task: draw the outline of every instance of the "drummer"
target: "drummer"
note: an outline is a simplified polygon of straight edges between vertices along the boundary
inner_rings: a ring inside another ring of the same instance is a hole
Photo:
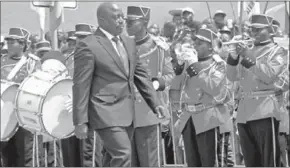
[[[35,44],[35,52],[37,56],[41,59],[46,53],[52,50],[51,46],[49,41],[41,41]]]
[[[33,163],[33,145],[34,137],[32,133],[28,131],[21,127],[19,128],[13,137],[9,141],[5,142],[1,142],[1,153],[3,161],[3,167],[31,167],[35,165],[43,166],[43,163]],[[27,57],[26,50],[27,52],[30,34],[28,31],[22,28],[10,28],[8,36],[4,38],[7,42],[8,50],[8,55],[1,58],[1,80],[7,80],[7,77],[11,75],[8,75],[15,66],[23,57]],[[30,66],[27,66],[29,62],[26,62],[18,72],[10,77],[13,82],[20,83],[26,78],[28,74],[32,73],[40,63],[36,56],[30,56],[31,60],[30,62]],[[41,156],[41,139],[37,145],[39,145],[39,153]]]

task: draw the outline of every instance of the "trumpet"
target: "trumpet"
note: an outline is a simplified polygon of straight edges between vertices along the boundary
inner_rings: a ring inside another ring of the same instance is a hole
[[[230,45],[233,44],[239,44],[243,47],[249,49],[253,49],[254,47],[254,40],[250,39],[246,40],[234,40],[227,42],[221,42],[221,47],[224,46]]]

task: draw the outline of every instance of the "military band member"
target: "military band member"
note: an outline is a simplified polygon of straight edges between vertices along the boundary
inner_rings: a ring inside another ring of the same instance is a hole
[[[281,165],[279,166],[288,167],[289,167],[289,163],[287,159],[288,159],[287,154],[288,156],[287,136],[289,136],[289,115],[287,110],[286,107],[289,101],[288,97],[287,99],[287,94],[289,94],[289,91],[288,91],[283,94],[283,102],[281,108],[280,106],[281,114],[281,120],[279,126],[279,140],[281,159]],[[272,33],[272,38],[281,36],[279,34],[280,24],[277,20],[273,20],[272,25],[274,31]],[[274,39],[273,40],[275,43]],[[289,50],[288,51],[289,53]]]
[[[169,54],[169,47],[163,39],[148,34],[146,28],[150,19],[150,8],[135,6],[127,6],[127,31],[130,36],[135,36],[137,51],[137,55],[148,70],[149,74],[153,81],[157,81],[158,85],[155,89],[158,91],[159,98],[168,111],[168,89],[174,74],[171,63],[171,58]],[[161,137],[159,125],[160,121],[152,112],[150,108],[140,94],[136,88],[135,90],[136,94],[135,109],[135,114],[134,125],[135,129],[133,137],[133,153],[132,166],[151,167],[156,167],[160,166],[161,147],[160,149]]]
[[[182,28],[182,18],[181,14],[182,12],[182,8],[176,8],[178,9],[173,9],[169,11],[169,13],[172,17],[172,23],[173,21],[176,25],[178,30],[179,29],[180,29],[181,26]]]
[[[177,27],[175,23],[171,21],[167,22],[166,21],[163,27],[163,37],[167,38],[166,39],[166,41],[168,44],[170,46],[173,40],[174,34],[176,33],[177,29]]]
[[[52,50],[51,46],[49,41],[41,41],[35,44],[35,53],[40,59],[48,52]]]
[[[4,39],[7,41],[8,53],[7,55],[1,58],[1,80],[10,80],[20,84],[29,74],[33,72],[40,67],[40,63],[37,57],[33,55],[26,53],[28,49],[28,41],[30,34],[28,31],[22,28],[10,28],[9,35]],[[9,141],[5,142],[1,142],[1,154],[3,162],[3,166],[8,167],[29,167],[37,165],[39,166],[43,166],[43,163],[37,163],[35,158],[35,163],[33,163],[33,157],[35,157],[42,157],[41,148],[41,139],[38,139],[38,148],[39,146],[38,156],[36,156],[37,151],[34,156],[33,155],[33,147],[34,135],[29,131],[21,127],[20,126],[16,133]],[[23,63],[21,69],[11,76],[11,70],[19,63]]]
[[[153,24],[149,26],[147,32],[154,36],[159,36],[161,32],[160,29],[160,28],[157,24]]]
[[[183,112],[176,124],[176,130],[182,132],[183,136],[187,163],[189,167],[200,166],[218,166],[218,152],[217,154],[219,135],[221,125],[222,126],[230,119],[230,115],[226,109],[228,108],[227,103],[229,100],[229,91],[226,85],[226,76],[225,72],[226,68],[226,63],[219,56],[214,53],[213,46],[214,42],[218,37],[212,26],[211,28],[202,28],[197,32],[195,44],[196,54],[192,47],[178,52],[177,51],[181,49],[174,50],[177,58],[174,68],[176,75],[184,76],[181,84],[183,107]]]
[[[274,18],[264,15],[252,15],[250,19],[251,36],[254,40],[255,47],[252,49],[237,50],[235,45],[231,45],[230,53],[227,62],[227,76],[230,81],[239,81],[241,88],[241,99],[238,107],[237,120],[242,149],[246,167],[259,166],[264,167],[279,166],[279,162],[280,156],[278,138],[280,116],[281,96],[284,90],[287,90],[289,86],[289,72],[287,68],[288,56],[287,51],[276,44],[273,43],[271,39],[271,34],[273,31],[272,23]]]
[[[225,20],[226,14],[225,12],[221,10],[217,10],[214,15],[213,17],[214,25],[218,30],[221,30],[225,25]]]

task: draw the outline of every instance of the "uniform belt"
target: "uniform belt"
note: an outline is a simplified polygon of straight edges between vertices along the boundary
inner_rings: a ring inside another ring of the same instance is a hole
[[[188,112],[195,113],[202,112],[204,110],[212,108],[216,106],[216,104],[200,104],[190,105],[186,104],[185,107],[185,108]]]
[[[254,97],[266,97],[272,95],[278,95],[283,93],[280,91],[268,90],[270,91],[257,91],[245,92],[241,93],[242,97],[251,97],[249,98]]]

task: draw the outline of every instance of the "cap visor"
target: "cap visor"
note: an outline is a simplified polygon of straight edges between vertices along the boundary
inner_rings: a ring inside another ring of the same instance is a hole
[[[44,47],[37,49],[36,52],[44,51],[48,51],[53,50],[51,48],[47,47]]]
[[[136,20],[142,18],[141,16],[131,15],[127,15],[127,18],[125,19],[130,20]]]
[[[19,39],[26,39],[24,37],[15,35],[8,35],[10,36],[6,36],[5,39],[5,40],[12,39],[18,40]]]
[[[76,37],[78,35],[82,35],[80,36],[85,35],[89,35],[93,33],[90,32],[80,31],[76,31],[78,32],[75,32]]]
[[[249,27],[262,28],[264,28],[268,26],[269,25],[264,24],[254,23],[255,24],[250,24]]]
[[[68,37],[68,40],[76,40],[78,38],[74,37]]]
[[[199,35],[196,35],[197,38],[204,41],[211,42],[211,40],[209,40],[209,39]]]
[[[169,13],[170,15],[175,16],[180,16],[182,12],[182,9],[172,9],[174,10],[170,10]]]

